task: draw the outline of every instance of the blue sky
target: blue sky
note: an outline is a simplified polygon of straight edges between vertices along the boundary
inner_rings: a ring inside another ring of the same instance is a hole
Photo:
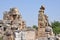
[[[37,25],[38,21],[37,18],[38,20],[38,13],[39,9],[42,4],[45,5],[46,11],[45,9],[45,14],[47,14],[49,18],[48,18],[50,22],[55,20],[60,21],[60,0],[0,0],[0,19],[4,18],[3,17],[3,13],[4,11],[8,11],[9,9],[13,7],[17,7],[19,10],[23,18],[26,22],[26,23],[28,26]]]

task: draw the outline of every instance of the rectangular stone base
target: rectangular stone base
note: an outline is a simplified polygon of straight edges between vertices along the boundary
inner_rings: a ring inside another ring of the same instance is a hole
[[[54,40],[54,38],[42,37],[41,37],[36,40]]]
[[[45,37],[41,37],[37,40],[49,40]]]

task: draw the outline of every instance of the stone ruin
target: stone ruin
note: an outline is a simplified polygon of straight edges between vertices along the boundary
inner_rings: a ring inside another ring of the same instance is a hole
[[[24,20],[22,19],[21,13],[18,10],[17,8],[10,8],[10,10],[9,11],[5,11],[3,16],[3,20],[0,20],[0,37],[2,37],[3,38],[3,40],[15,40],[15,34],[14,33],[16,30],[20,30],[20,31],[24,29],[26,32],[28,31],[26,31],[26,28],[28,28],[28,30],[32,31],[31,28],[26,27],[26,24]],[[39,14],[38,14],[38,30],[35,30],[36,32],[34,34],[37,34],[35,35],[37,37],[35,38],[36,40],[56,40],[54,39],[56,37],[54,36],[53,29],[50,27],[50,25],[49,25],[48,16],[44,14],[45,7],[42,5],[39,11]],[[33,34],[30,34],[33,35]],[[34,31],[33,31],[34,32]],[[27,33],[28,34],[28,33]],[[27,36],[27,35],[26,35]],[[31,36],[32,37],[32,36]],[[34,38],[34,37],[33,38]]]
[[[0,20],[0,33],[2,38],[3,36],[3,40],[14,40],[14,31],[16,30],[20,30],[25,29],[26,25],[24,20],[22,20],[22,17],[17,8],[12,8],[8,11],[5,11],[3,16],[3,20]]]
[[[44,14],[45,7],[42,5],[39,11],[38,18],[38,34],[37,38],[40,40],[49,40],[47,39],[53,40],[54,36],[53,30],[49,24],[48,17],[48,16]]]

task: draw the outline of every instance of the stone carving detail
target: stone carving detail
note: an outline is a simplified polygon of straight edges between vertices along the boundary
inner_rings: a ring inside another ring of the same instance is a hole
[[[49,26],[48,17],[48,16],[44,14],[45,7],[42,5],[39,11],[38,18],[38,37],[46,37],[48,32],[49,36],[50,34],[53,35],[53,31],[51,27]]]
[[[12,8],[8,11],[5,11],[3,16],[3,20],[0,20],[0,25],[3,26],[2,32],[3,30],[4,34],[3,32],[4,37],[3,35],[3,40],[5,40],[6,37],[6,40],[14,40],[14,34],[13,34],[15,30],[20,30],[25,29],[26,25],[24,20],[22,20],[21,14],[19,12],[17,8]]]

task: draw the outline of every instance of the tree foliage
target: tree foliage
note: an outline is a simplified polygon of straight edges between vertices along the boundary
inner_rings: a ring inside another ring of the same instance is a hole
[[[35,25],[32,26],[32,27],[37,30],[38,30],[38,27]]]
[[[59,21],[55,21],[51,23],[51,27],[53,28],[53,32],[56,34],[59,34],[60,32],[60,22]]]

